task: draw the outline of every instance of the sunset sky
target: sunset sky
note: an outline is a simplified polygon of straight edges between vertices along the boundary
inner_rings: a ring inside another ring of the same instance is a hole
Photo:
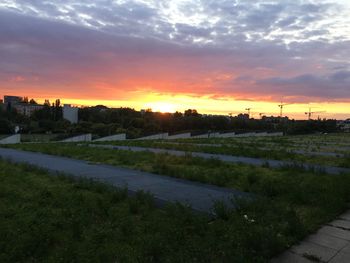
[[[308,117],[304,114],[311,106],[313,111],[327,111],[316,115],[329,118],[350,118],[350,0],[283,0],[279,1],[251,0],[106,0],[85,1],[65,0],[0,0],[0,95],[16,95],[33,97],[39,100],[59,98],[65,103],[84,105],[102,104],[115,107],[128,106],[136,109],[149,108],[162,111],[182,111],[189,108],[195,108],[202,113],[224,114],[244,112],[249,106],[255,118],[261,113],[278,115],[280,102],[292,103],[284,108],[285,115],[300,119]]]

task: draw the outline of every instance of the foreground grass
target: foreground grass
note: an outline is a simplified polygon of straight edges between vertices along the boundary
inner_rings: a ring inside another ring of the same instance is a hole
[[[307,172],[296,168],[290,168],[272,169],[241,164],[234,164],[226,163],[216,160],[206,160],[189,156],[179,157],[163,154],[156,154],[148,152],[135,152],[105,149],[84,147],[71,144],[20,144],[12,147],[31,151],[35,151],[75,158],[97,163],[103,163],[131,168],[154,173],[231,188],[253,193],[266,199],[268,204],[265,213],[278,213],[285,214],[287,210],[293,212],[305,231],[309,232],[315,230],[319,225],[332,219],[340,212],[346,208],[346,204],[350,199],[350,175],[330,175]]]
[[[50,176],[45,171],[23,165],[16,165],[0,160],[0,262],[267,262],[269,258],[294,243],[305,235],[306,231],[292,207],[282,207],[277,203],[262,199],[250,204],[242,204],[236,212],[230,211],[218,205],[216,210],[218,217],[214,219],[203,215],[194,214],[190,209],[179,205],[171,205],[161,209],[155,207],[152,197],[146,194],[140,193],[133,197],[127,197],[127,190],[119,190],[100,184],[85,180],[77,181],[64,176]]]

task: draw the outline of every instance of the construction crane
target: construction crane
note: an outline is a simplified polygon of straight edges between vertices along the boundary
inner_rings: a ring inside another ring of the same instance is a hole
[[[283,115],[283,107],[287,105],[290,105],[292,103],[284,103],[280,102],[282,103],[277,106],[280,108],[280,116],[282,119]]]
[[[311,120],[312,115],[316,113],[324,113],[327,111],[314,111],[314,112],[310,110],[313,108],[309,108],[309,111],[304,113],[307,115],[308,115],[308,120]]]
[[[248,108],[244,109],[248,112],[248,116],[250,117],[250,112],[252,108]]]

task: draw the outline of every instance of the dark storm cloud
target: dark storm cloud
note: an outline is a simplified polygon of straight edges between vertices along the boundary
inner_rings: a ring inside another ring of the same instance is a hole
[[[350,79],[350,71],[339,71],[329,75],[318,76],[310,74],[306,74],[300,75],[290,78],[285,78],[279,77],[264,79],[257,81],[256,84],[264,87],[268,89],[272,93],[278,93],[279,90],[283,90],[286,96],[313,97],[317,94],[317,96],[327,98],[331,98],[335,99],[343,97],[347,99],[349,95]]]
[[[334,73],[330,76],[330,80],[335,81],[337,83],[345,83],[347,84],[349,89],[350,89],[350,71],[339,71],[335,73]]]

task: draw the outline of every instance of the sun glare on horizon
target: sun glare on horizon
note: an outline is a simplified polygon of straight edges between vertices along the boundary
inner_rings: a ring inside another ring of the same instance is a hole
[[[146,104],[145,103],[145,108],[150,109],[155,112],[169,113],[173,113],[176,112],[176,106],[173,104],[165,102],[151,102]]]
[[[350,262],[350,0],[37,0],[0,0],[0,238],[0,262],[59,261],[94,262],[244,262]]]
[[[204,114],[237,114],[246,112],[245,108],[252,108],[252,115],[259,118],[260,114],[279,115],[280,98],[288,98],[283,103],[293,103],[283,111],[291,117],[305,120],[309,105],[316,105],[326,118],[348,119],[350,112],[350,44],[350,4],[348,0],[252,1],[233,1],[219,0],[215,1],[195,0],[158,1],[150,0],[106,0],[96,5],[91,1],[65,1],[49,0],[42,4],[38,1],[0,0],[0,95],[16,95],[44,99],[51,98],[82,106],[104,105],[110,107],[125,107],[163,112],[183,112],[188,109],[195,109]]]

